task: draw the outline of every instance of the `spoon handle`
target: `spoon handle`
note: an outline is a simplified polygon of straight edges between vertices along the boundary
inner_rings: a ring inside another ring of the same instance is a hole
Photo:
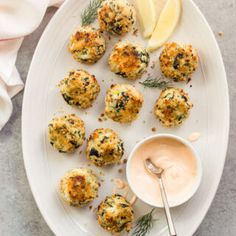
[[[177,234],[175,230],[174,224],[172,219],[169,206],[166,194],[164,187],[163,182],[161,177],[157,178],[159,179],[160,193],[161,191],[162,201],[164,206],[165,212],[166,217],[169,231],[170,235],[171,236],[177,236]]]

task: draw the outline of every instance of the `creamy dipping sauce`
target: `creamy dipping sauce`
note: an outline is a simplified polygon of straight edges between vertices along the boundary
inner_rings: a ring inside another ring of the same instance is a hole
[[[181,142],[172,138],[162,137],[152,139],[140,145],[133,155],[130,165],[130,179],[134,188],[138,194],[140,198],[144,199],[148,202],[154,203],[157,205],[162,205],[161,195],[160,194],[158,181],[157,177],[149,173],[144,166],[144,160],[149,157],[150,157],[154,164],[164,169],[162,177],[167,195],[170,205],[174,205],[190,191],[196,183],[198,166],[197,161],[192,150]]]

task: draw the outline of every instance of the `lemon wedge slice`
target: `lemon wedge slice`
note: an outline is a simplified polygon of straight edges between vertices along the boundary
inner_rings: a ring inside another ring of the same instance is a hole
[[[147,49],[151,52],[157,49],[163,45],[168,39],[172,34],[176,27],[179,21],[181,15],[181,11],[182,7],[181,0],[167,0],[167,1],[160,15],[160,16],[153,33],[148,43]]]
[[[150,37],[152,34],[156,25],[157,17],[155,7],[153,0],[136,0],[134,1],[136,9],[138,13],[138,16],[140,24],[142,28],[143,33],[143,37],[146,38]]]

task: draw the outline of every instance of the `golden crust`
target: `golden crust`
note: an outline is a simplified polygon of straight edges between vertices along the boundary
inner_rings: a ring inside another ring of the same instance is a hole
[[[82,63],[91,64],[97,62],[103,55],[105,53],[106,47],[105,39],[99,31],[89,26],[84,26],[86,27],[81,27],[77,29],[71,37],[70,40],[68,47],[69,52],[71,52],[75,60]]]
[[[100,8],[98,10],[98,20],[100,27],[100,29],[111,33],[117,35],[123,35],[130,31],[132,27],[132,26],[136,20],[136,15],[134,7],[129,4],[126,0],[104,0]]]
[[[154,113],[163,125],[167,127],[171,127],[179,125],[186,119],[188,118],[190,111],[190,110],[193,106],[193,105],[190,101],[188,94],[182,89],[176,88],[167,88],[162,91],[157,101],[156,102],[154,109]]]
[[[160,66],[161,70],[164,75],[165,76],[174,80],[175,81],[184,81],[188,80],[188,79],[196,69],[198,65],[198,58],[197,51],[190,45],[183,45],[174,42],[170,43],[165,43],[164,48],[161,53],[159,58],[160,62]]]
[[[75,116],[74,114],[70,114],[65,116],[53,118],[51,122],[49,123],[48,128],[48,134],[49,140],[52,146],[55,148],[60,152],[69,153],[74,151],[74,150],[82,145],[85,138],[85,130],[84,123],[80,118]]]
[[[59,85],[61,93],[66,102],[70,105],[74,105],[80,108],[86,108],[91,107],[93,102],[97,97],[100,91],[100,87],[94,75],[89,74],[87,71],[83,70],[73,70],[69,72],[69,75],[62,80]]]
[[[98,193],[99,185],[100,185],[95,175],[92,171],[91,169],[85,168],[80,168],[78,169],[74,169],[66,173],[62,178],[60,182],[59,191],[61,196],[64,201],[70,205],[78,207],[80,207],[90,202],[95,198],[97,197]]]
[[[115,46],[109,58],[109,63],[111,70],[112,71],[117,74],[120,75],[125,78],[132,80],[140,78],[146,70],[148,66],[149,62],[149,55],[147,51],[140,46],[136,44],[128,42],[118,42]]]
[[[86,151],[87,158],[92,161],[95,165],[99,166],[103,166],[113,164],[118,162],[122,157],[124,153],[123,142],[119,137],[116,132],[115,133],[112,129],[104,128],[99,128],[101,129],[96,129],[90,136],[88,140]]]
[[[141,93],[132,86],[127,84],[119,84],[115,85],[112,85],[110,89],[107,92],[105,100],[105,113],[108,117],[114,121],[118,122],[125,123],[131,122],[136,119],[141,108],[143,103],[143,97]]]
[[[118,233],[124,230],[128,232],[131,230],[133,218],[134,218],[132,206],[130,204],[124,197],[118,194],[115,194],[111,196],[107,196],[105,200],[98,205],[97,218],[98,222],[101,226],[103,228],[108,231],[112,233]]]

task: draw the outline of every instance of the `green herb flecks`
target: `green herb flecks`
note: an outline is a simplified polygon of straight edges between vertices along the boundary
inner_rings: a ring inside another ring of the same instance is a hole
[[[153,208],[150,212],[145,215],[144,215],[137,220],[133,231],[131,236],[144,236],[150,231],[153,226],[153,221],[154,223],[155,219],[153,219],[153,213],[155,209]]]
[[[81,16],[82,26],[85,26],[90,24],[94,22],[97,17],[97,11],[99,7],[100,7],[103,0],[91,0],[89,4],[86,9],[82,12]]]
[[[171,82],[164,79],[162,77],[158,78],[154,78],[148,77],[145,81],[141,82],[138,82],[141,84],[146,87],[153,88],[166,89],[164,88],[171,87],[172,83]]]

